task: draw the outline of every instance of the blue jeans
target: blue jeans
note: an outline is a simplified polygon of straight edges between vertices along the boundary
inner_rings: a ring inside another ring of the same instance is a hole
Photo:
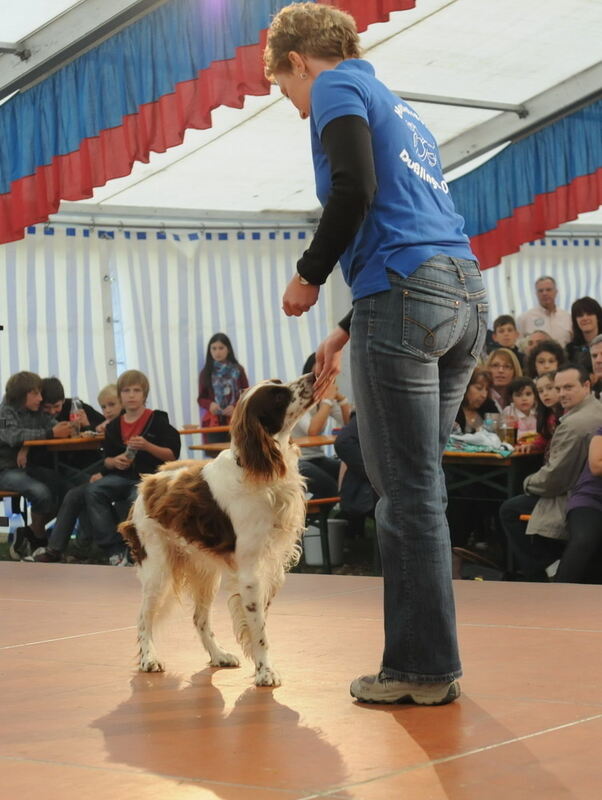
[[[53,470],[39,466],[33,466],[26,469],[15,468],[0,471],[0,490],[17,492],[28,500],[31,504],[31,510],[35,513],[46,514],[55,513],[65,489],[61,477]]]
[[[85,486],[84,500],[87,510],[87,518],[96,544],[109,555],[122,552],[125,548],[125,544],[117,529],[118,523],[124,518],[130,505],[135,501],[137,494],[137,482],[113,473]],[[119,513],[124,509],[126,513]]]
[[[441,458],[454,420],[485,339],[488,307],[480,272],[475,262],[440,255],[424,263],[408,279],[389,272],[390,290],[360,299],[354,303],[351,331],[351,368],[361,446],[367,474],[379,497],[376,509],[376,527],[383,568],[385,644],[381,670],[388,677],[411,682],[445,682],[461,675],[451,571],[451,549],[445,510],[447,499]]]

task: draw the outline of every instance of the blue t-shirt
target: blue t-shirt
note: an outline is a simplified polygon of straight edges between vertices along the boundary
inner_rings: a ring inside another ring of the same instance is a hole
[[[354,115],[365,119],[371,129],[377,188],[373,203],[360,229],[340,259],[345,280],[352,287],[353,300],[391,288],[385,270],[391,270],[405,277],[410,275],[427,259],[437,254],[469,259],[475,259],[463,229],[463,218],[456,213],[441,169],[438,149],[433,137],[415,111],[376,78],[373,67],[363,59],[343,60],[335,69],[323,71],[314,82],[311,93],[311,137],[317,196],[324,207],[331,189],[330,167],[319,138],[327,124],[337,117]]]

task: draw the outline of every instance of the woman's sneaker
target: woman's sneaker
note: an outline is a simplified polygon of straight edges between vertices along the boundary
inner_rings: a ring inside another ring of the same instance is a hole
[[[356,679],[351,683],[350,690],[351,695],[360,702],[382,704],[394,704],[443,705],[452,702],[461,695],[459,682],[455,681],[440,683],[424,683],[404,682],[389,678],[381,673],[377,675],[367,675]]]

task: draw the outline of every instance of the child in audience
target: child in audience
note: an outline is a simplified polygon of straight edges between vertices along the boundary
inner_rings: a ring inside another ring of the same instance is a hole
[[[137,484],[142,474],[155,472],[160,464],[178,458],[180,451],[180,438],[178,432],[171,426],[166,411],[146,409],[146,401],[149,391],[148,378],[140,371],[128,370],[119,377],[117,386],[123,409],[122,414],[108,423],[105,430],[103,477],[86,485],[85,500],[90,524],[96,543],[107,555],[111,565],[127,565],[127,550],[117,530],[117,524],[126,514],[137,493]]]
[[[38,548],[32,555],[31,560],[35,562],[50,563],[61,561],[77,522],[79,519],[78,534],[78,546],[85,547],[93,538],[86,509],[85,498],[88,483],[93,483],[103,477],[102,472],[95,472],[90,477],[88,482],[76,486],[68,491],[59,509],[56,521],[48,539],[48,546]],[[111,384],[104,387],[98,395],[98,401],[105,418],[104,422],[97,426],[96,430],[103,433],[106,425],[121,414],[121,404],[116,384]]]
[[[553,340],[547,340],[536,345],[529,354],[527,361],[527,373],[531,378],[535,378],[540,375],[546,372],[555,372],[558,368],[566,359],[564,350],[560,344]]]
[[[249,386],[248,380],[244,369],[236,359],[230,339],[224,333],[215,333],[208,342],[205,364],[199,376],[199,389],[198,402],[204,416],[201,421],[203,426],[210,427],[229,425],[234,408],[243,390]],[[227,432],[205,434],[205,442],[228,442],[230,437]]]
[[[514,318],[510,315],[502,315],[494,320],[492,338],[494,343],[492,348],[493,350],[500,347],[506,348],[512,351],[517,358],[521,367],[524,367],[524,354],[518,349],[517,344],[520,335],[517,329]]]
[[[520,377],[511,382],[509,389],[512,401],[502,412],[502,420],[512,419],[516,421],[517,433],[517,445],[528,444],[536,438],[536,388],[534,383],[529,377]]]
[[[121,414],[122,408],[116,384],[110,384],[102,388],[98,395],[97,399],[103,415],[105,419],[96,426],[96,432],[104,432],[107,425],[111,420],[117,417]]]
[[[69,421],[71,398],[66,398],[64,388],[60,380],[54,376],[42,379],[42,410],[59,422]],[[80,474],[98,461],[98,453],[90,450],[79,450],[58,453],[58,463],[60,472],[66,479],[69,486],[79,483],[87,479]],[[81,431],[94,430],[95,426],[104,420],[102,415],[87,403],[82,402],[82,408],[79,419]],[[45,448],[41,450],[39,448],[31,454],[36,464],[48,468],[53,468],[55,463],[52,456]]]
[[[538,376],[535,380],[537,394],[536,423],[537,436],[531,444],[522,448],[522,452],[544,453],[544,462],[547,458],[549,444],[563,412],[562,407],[559,402],[559,393],[554,381],[555,372],[548,372]]]
[[[42,398],[42,382],[40,377],[34,373],[23,371],[11,376],[6,385],[5,396],[0,406],[0,489],[17,492],[31,502],[31,526],[20,528],[11,546],[10,557],[18,560],[25,554],[30,546],[34,548],[45,543],[45,524],[54,516],[60,498],[64,492],[64,487],[55,470],[31,464],[27,448],[23,447],[23,441],[71,437],[71,427],[68,422],[58,422],[41,410]]]

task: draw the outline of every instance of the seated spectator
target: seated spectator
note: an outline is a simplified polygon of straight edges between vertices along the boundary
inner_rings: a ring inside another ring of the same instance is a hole
[[[477,367],[473,372],[460,407],[457,414],[454,426],[454,432],[465,433],[471,433],[480,430],[486,413],[498,413],[498,409],[489,394],[492,384],[492,378],[490,373],[481,367]]]
[[[559,394],[554,382],[555,372],[549,372],[538,376],[535,380],[537,394],[536,417],[536,427],[537,435],[532,443],[522,445],[518,452],[529,453],[544,453],[544,463],[548,459],[549,444],[563,412],[562,407],[559,403]]]
[[[500,348],[493,351],[489,356],[484,367],[491,373],[492,379],[492,385],[490,389],[490,397],[495,404],[498,412],[501,413],[506,405],[510,402],[510,398],[509,387],[511,382],[517,378],[522,376],[522,369],[514,353],[510,350],[506,348]]]
[[[568,311],[557,307],[556,302],[558,292],[555,280],[550,276],[542,276],[535,281],[535,289],[538,305],[519,316],[517,326],[522,335],[534,330],[543,330],[563,346],[571,340],[571,317]]]
[[[602,578],[602,427],[596,431],[590,443],[587,462],[570,494],[567,506],[567,518],[568,542],[560,561],[555,577],[555,582],[577,583],[600,583]]]
[[[547,567],[561,557],[567,535],[565,524],[567,495],[577,481],[586,460],[590,441],[595,430],[602,425],[602,404],[591,395],[589,377],[580,365],[562,364],[556,375],[555,380],[564,414],[551,439],[548,461],[536,472],[525,479],[523,486],[525,492],[504,502],[500,510],[500,517],[508,542],[523,576],[530,580],[545,580]],[[526,526],[518,517],[530,513],[531,518]]]
[[[362,536],[364,531],[364,524],[367,516],[373,516],[376,502],[378,498],[367,477],[361,451],[356,414],[352,412],[351,418],[338,434],[334,445],[335,451],[343,465],[342,476],[339,493],[342,516],[348,520],[348,532],[351,537]]]
[[[317,499],[327,497],[338,496],[338,481],[341,463],[337,458],[326,456],[322,446],[302,448],[298,471],[307,479],[307,492]],[[291,433],[293,438],[304,436],[314,436],[322,434],[330,418],[339,426],[349,420],[351,410],[348,400],[340,392],[337,385],[334,381],[320,400],[318,406],[311,409],[298,420]],[[312,354],[304,364],[303,374],[310,372],[315,362],[315,354]]]
[[[528,357],[530,353],[536,345],[546,341],[550,341],[551,339],[550,335],[544,331],[540,330],[536,330],[527,334],[524,338],[520,340],[519,345],[524,353],[525,357]]]
[[[598,335],[591,343],[590,348],[590,354],[592,365],[592,390],[597,398],[600,398],[602,391],[602,335]]]
[[[23,448],[24,441],[57,438],[68,438],[71,434],[71,427],[68,422],[59,422],[41,410],[42,398],[42,382],[39,376],[31,372],[23,371],[13,375],[7,380],[5,397],[0,405],[0,489],[19,493],[31,503],[31,525],[19,529],[11,547],[11,557],[17,560],[27,554],[28,549],[45,544],[45,524],[53,518],[65,488],[55,470],[31,464],[27,448]]]
[[[495,529],[495,521],[492,517],[492,500],[496,496],[490,486],[479,484],[475,491],[481,499],[477,500],[449,495],[446,513],[450,530],[450,538],[453,549],[452,558],[452,578],[461,578],[462,563],[468,559],[490,567],[496,567],[490,556],[498,556],[500,550],[496,541],[500,538]],[[500,414],[497,406],[489,396],[492,380],[490,372],[482,367],[476,367],[472,374],[454,424],[454,433],[474,433],[481,429],[486,413]]]
[[[516,421],[517,437],[517,445],[527,444],[536,438],[536,390],[534,382],[529,378],[524,376],[513,380],[509,387],[512,402],[505,407],[502,416],[502,420],[512,419]]]
[[[72,398],[66,398],[63,385],[57,377],[49,377],[42,380],[42,410],[59,422],[69,421],[71,402]],[[59,469],[71,485],[78,483],[85,479],[79,474],[98,461],[98,453],[90,450],[59,452],[58,457]],[[103,421],[103,416],[90,405],[81,401],[82,409],[80,413],[80,431],[94,430],[96,426]],[[55,463],[51,454],[46,449],[38,450],[32,454],[36,464],[50,468],[54,468]]]
[[[532,378],[547,372],[556,372],[561,364],[565,361],[566,357],[563,349],[558,343],[552,340],[548,340],[537,345],[531,350],[527,359],[527,366],[526,373]]]
[[[78,538],[78,543],[80,547],[88,545],[93,539],[93,534],[89,521],[85,500],[88,483],[93,483],[103,477],[102,472],[96,472],[91,475],[88,480],[70,489],[65,496],[58,511],[57,518],[48,538],[48,546],[38,548],[32,555],[31,560],[36,562],[51,563],[61,561],[77,522]],[[110,384],[102,389],[98,396],[98,402],[103,411],[105,422],[97,426],[97,431],[103,431],[108,423],[120,416],[122,408],[116,384]],[[101,461],[99,468],[103,465]]]
[[[572,305],[571,312],[573,331],[573,338],[566,347],[568,357],[571,362],[583,364],[591,372],[590,346],[595,338],[602,333],[602,308],[596,300],[590,297],[584,297],[576,300]]]
[[[105,420],[96,425],[96,432],[104,432],[107,425],[111,420],[117,417],[121,414],[122,408],[116,384],[110,384],[102,388],[97,397],[98,402]]]
[[[524,366],[524,354],[520,352],[517,343],[520,335],[516,326],[514,318],[510,315],[502,315],[494,320],[492,338],[493,342],[491,352],[500,347],[509,349],[514,353],[522,369]]]
[[[87,485],[85,495],[85,501],[90,524],[96,544],[106,553],[112,565],[125,565],[127,561],[127,550],[117,530],[117,524],[126,516],[115,509],[114,504],[131,505],[137,494],[137,484],[142,474],[155,472],[160,464],[178,458],[180,451],[180,438],[178,432],[171,426],[166,412],[146,408],[146,401],[149,391],[149,382],[144,374],[136,370],[128,370],[119,377],[117,385],[123,409],[122,414],[107,424],[105,432],[105,456],[101,479]]]

